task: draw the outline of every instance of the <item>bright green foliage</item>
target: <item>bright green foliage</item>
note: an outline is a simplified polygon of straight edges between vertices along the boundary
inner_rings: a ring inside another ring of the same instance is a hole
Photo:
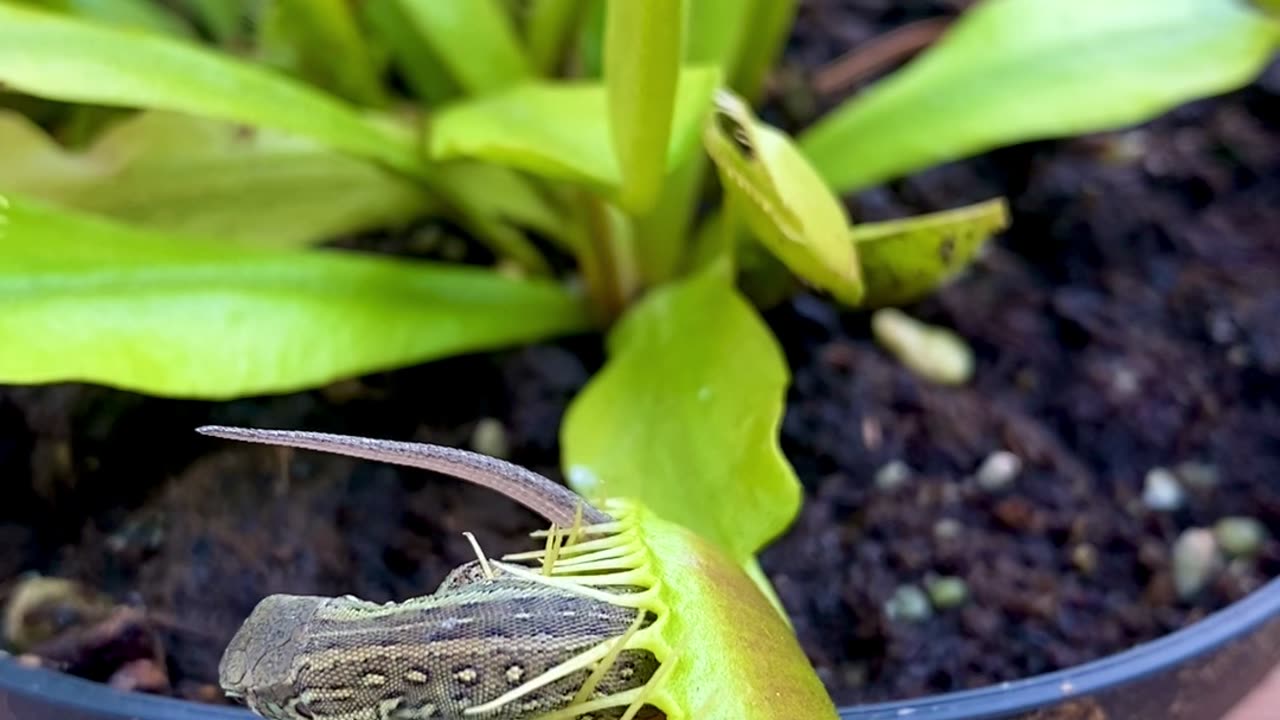
[[[892,221],[863,224],[852,228],[852,238],[858,249],[866,291],[863,303],[869,306],[897,305],[915,301],[932,292],[970,263],[989,238],[1008,225],[1008,210],[1005,201],[998,199],[962,208]]]
[[[565,473],[571,485],[587,498],[637,497],[664,519],[686,526],[717,545],[738,563],[744,563],[788,526],[798,510],[801,492],[794,474],[779,449],[777,437],[788,374],[780,348],[754,310],[733,288],[727,265],[720,262],[703,273],[660,289],[634,306],[609,335],[609,363],[576,398],[567,415],[562,435]]]
[[[801,136],[801,146],[823,177],[840,192],[858,189],[932,165],[1011,143],[1117,128],[1141,122],[1189,100],[1230,90],[1245,84],[1265,66],[1280,43],[1280,20],[1265,16],[1242,0],[1074,0],[1065,3],[1036,0],[986,0],[967,12],[942,41],[912,64],[841,106]]]
[[[385,104],[387,99],[380,80],[378,68],[363,37],[351,4],[345,0],[275,0],[270,6],[277,30],[288,43],[295,56],[300,75],[346,99],[363,105],[378,106]]]
[[[553,75],[560,64],[565,60],[567,44],[577,23],[581,19],[584,8],[584,0],[532,0],[529,12],[527,39],[531,59],[536,70],[542,75]]]
[[[110,28],[0,3],[0,81],[21,92],[56,100],[170,110],[272,128],[311,138],[338,150],[381,161],[408,172],[426,173],[425,165],[415,151],[412,135],[402,128],[369,119],[350,106],[288,78],[238,60],[174,40]]]
[[[109,25],[183,37],[191,35],[191,28],[180,18],[162,6],[149,0],[15,0],[16,4],[55,11]]]
[[[841,203],[830,191],[784,133],[757,121],[739,98],[725,91],[718,96],[716,113],[704,132],[704,142],[720,173],[732,209],[740,209],[750,230],[768,249],[797,274],[851,306],[861,300],[863,288],[854,244],[849,239],[849,223]]]
[[[547,283],[510,280],[482,270],[326,251],[267,251],[142,231],[11,199],[0,249],[0,344],[0,378],[22,384],[80,379],[160,395],[215,398],[299,390],[346,377],[465,352],[497,348],[588,329],[587,313],[581,299]]]
[[[447,107],[438,114],[432,124],[430,140],[431,156],[438,160],[467,158],[483,160],[525,170],[546,177],[582,183],[604,190],[619,189],[624,178],[610,147],[609,128],[605,121],[607,101],[605,87],[597,83],[566,83],[530,82],[502,92]],[[663,168],[678,163],[695,149],[697,137],[719,74],[714,68],[689,69],[682,73],[677,92],[673,128],[663,159]]]
[[[657,200],[662,180],[668,168],[667,154],[683,47],[684,3],[680,0],[610,0],[606,8],[604,73],[608,103],[609,134],[622,177],[620,204],[635,215],[649,210]]]
[[[407,83],[418,97],[430,105],[443,102],[462,94],[459,86],[427,40],[416,30],[399,0],[368,0],[362,3],[363,17],[370,29],[371,34],[382,43],[388,53],[391,64],[402,72]]]
[[[434,0],[393,0],[399,3],[406,18],[451,72],[456,82],[466,91],[473,94],[489,93],[529,78],[533,74],[528,58],[519,42],[513,25],[500,0],[467,0],[463,2]]]
[[[68,152],[19,114],[0,112],[0,147],[5,148],[4,162],[0,164],[0,192],[13,192],[116,218],[144,228],[274,247],[300,246],[321,242],[342,234],[403,223],[432,209],[432,203],[422,189],[370,163],[334,152],[312,142],[266,131],[248,132],[230,124],[168,113],[141,113],[108,130],[85,152]],[[499,199],[515,202],[518,196],[506,195]],[[530,215],[515,215],[513,219],[528,220]]]

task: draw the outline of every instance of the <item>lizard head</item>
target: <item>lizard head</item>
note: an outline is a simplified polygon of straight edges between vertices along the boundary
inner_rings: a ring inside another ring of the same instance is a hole
[[[219,665],[219,683],[228,696],[244,699],[253,709],[266,717],[293,717],[273,713],[272,708],[281,706],[281,701],[289,698],[294,661],[299,652],[306,628],[325,598],[309,596],[271,595],[261,600],[227,646]]]

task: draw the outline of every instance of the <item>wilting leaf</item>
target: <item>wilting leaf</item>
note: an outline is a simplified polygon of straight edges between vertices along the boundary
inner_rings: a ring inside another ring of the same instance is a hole
[[[548,177],[576,181],[607,189],[618,189],[623,178],[610,144],[605,89],[601,84],[532,82],[495,94],[457,104],[443,109],[432,121],[429,142],[433,159],[472,158],[514,167]],[[684,70],[678,90],[675,120],[666,156],[669,167],[683,160],[694,149],[700,125],[719,75],[714,68]]]
[[[325,250],[278,251],[246,248],[129,228],[101,220],[47,208],[11,197],[0,248],[0,347],[0,382],[22,384],[84,380],[159,395],[210,398],[295,391],[362,373],[390,369],[448,355],[497,348],[587,329],[590,323],[580,298],[549,283],[509,280],[489,271]]]
[[[795,476],[779,448],[778,436],[788,375],[784,358],[772,335],[750,305],[735,292],[726,265],[721,263],[694,277],[658,289],[631,308],[609,336],[609,361],[573,402],[562,432],[565,472],[572,486],[586,497],[635,497],[663,518],[686,526],[717,545],[738,563],[747,563],[767,542],[781,533],[798,513],[801,491]]]
[[[634,215],[648,211],[656,201],[668,166],[667,150],[673,121],[683,44],[684,7],[681,0],[625,0],[607,3],[606,10],[604,79],[607,93],[609,131],[613,152],[621,172],[620,205]]]
[[[997,199],[961,208],[898,220],[863,224],[853,227],[852,238],[857,245],[866,291],[864,304],[872,306],[896,305],[914,301],[930,293],[968,266],[989,238],[1008,225],[1008,209],[1003,200]]]
[[[1182,103],[1242,86],[1262,70],[1280,42],[1280,22],[1238,0],[1078,0],[1051,3],[1041,0],[987,0],[974,6],[936,46],[905,68],[832,112],[801,136],[801,146],[820,174],[840,192],[855,190],[935,164],[1011,143],[1112,129],[1143,122]]]
[[[843,207],[784,133],[757,121],[740,98],[724,90],[717,95],[716,111],[704,130],[704,144],[718,169],[727,194],[730,212],[739,207],[752,233],[798,276],[829,292],[845,304],[858,304],[864,292],[854,245],[848,240],[849,226]]]
[[[314,142],[183,115],[147,111],[109,129],[87,152],[68,152],[20,115],[0,112],[0,147],[5,147],[5,160],[0,166],[0,192],[9,191],[100,214],[156,230],[278,247],[300,246],[330,239],[340,235],[406,221],[434,209],[423,190],[374,164],[325,149]]]

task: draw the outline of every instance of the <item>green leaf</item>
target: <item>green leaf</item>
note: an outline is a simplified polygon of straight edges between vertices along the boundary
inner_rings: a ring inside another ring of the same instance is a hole
[[[1076,0],[1068,3],[1037,0],[987,0],[966,13],[942,41],[910,65],[841,106],[802,135],[801,146],[821,175],[840,192],[855,190],[932,165],[1013,143],[1113,129],[1143,122],[1184,102],[1241,87],[1262,70],[1280,42],[1280,21],[1265,16],[1238,0]]]
[[[613,150],[622,174],[619,203],[632,214],[646,213],[656,202],[668,165],[667,158],[683,50],[684,7],[681,0],[612,0],[606,7],[604,75],[607,89],[609,127]]]
[[[373,164],[330,151],[314,143],[266,131],[246,132],[243,127],[199,118],[159,112],[143,112],[109,129],[85,152],[68,152],[19,114],[0,111],[0,146],[6,149],[5,163],[0,164],[0,190],[23,194],[67,207],[97,213],[149,229],[278,247],[302,246],[377,227],[402,223],[434,209],[422,189]]]
[[[726,205],[740,209],[751,232],[793,272],[847,304],[855,305],[861,300],[863,288],[854,244],[848,240],[849,224],[844,208],[785,134],[756,120],[744,101],[726,90],[717,94],[716,111],[704,130],[704,145],[717,166],[726,194]]]
[[[461,94],[461,90],[432,48],[412,26],[399,0],[368,0],[362,4],[365,21],[390,52],[392,60],[416,95],[431,105],[444,102]]]
[[[0,83],[35,96],[65,101],[167,110],[272,128],[314,139],[334,149],[386,163],[392,167],[421,177],[429,174],[412,134],[402,127],[363,116],[353,108],[287,77],[186,43],[146,34],[101,26],[0,3]]]
[[[347,0],[276,0],[271,6],[276,28],[297,59],[297,70],[299,75],[345,99],[365,106],[381,106],[387,103],[378,70],[357,22],[355,14]]]
[[[553,76],[567,55],[567,45],[574,29],[578,27],[584,15],[585,0],[533,0],[530,7],[527,34],[527,42],[533,65],[543,76]]]
[[[619,188],[623,177],[610,146],[605,87],[597,83],[530,82],[495,94],[463,102],[442,109],[433,120],[429,139],[430,155],[437,160],[469,158],[506,165],[551,178],[578,182],[608,190]],[[683,71],[678,89],[675,118],[665,159],[669,167],[678,164],[695,149],[699,129],[719,74],[715,68],[694,68]]]
[[[228,45],[242,33],[242,24],[248,13],[247,4],[252,0],[178,0],[179,4],[187,9],[188,13],[194,17],[199,25],[220,45]]]
[[[469,94],[478,95],[492,92],[532,77],[532,70],[511,21],[499,0],[398,0],[406,18],[448,68],[459,85]]]
[[[866,291],[864,304],[871,306],[899,305],[917,300],[934,291],[969,265],[991,236],[1007,227],[1009,221],[1008,208],[1001,198],[965,207],[898,220],[864,224],[853,227],[851,235],[858,248]]]
[[[507,279],[488,271],[327,250],[276,251],[247,248],[138,230],[12,198],[0,245],[0,327],[0,382],[23,384],[82,380],[165,396],[216,398],[295,391],[355,375],[418,363],[448,355],[492,349],[588,329],[587,313],[579,298],[552,284]]]
[[[15,4],[52,10],[106,25],[142,30],[179,37],[187,37],[192,34],[191,29],[181,18],[164,8],[163,4],[145,0],[8,0]]]
[[[629,497],[638,499],[664,519],[684,525],[721,548],[730,557],[743,565],[791,523],[799,509],[802,491],[779,447],[777,435],[782,418],[788,373],[780,348],[754,310],[734,289],[728,269],[723,262],[698,275],[658,289],[633,306],[609,336],[609,361],[570,406],[562,431],[565,471],[571,485],[587,498]]]
[[[750,52],[742,52],[731,85],[733,89],[755,103],[763,93],[765,79],[781,55],[790,33],[797,8],[798,0],[755,0],[752,17],[744,22],[752,29]]]

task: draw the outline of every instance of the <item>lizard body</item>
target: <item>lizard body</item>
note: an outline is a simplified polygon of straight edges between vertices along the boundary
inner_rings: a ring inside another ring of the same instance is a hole
[[[272,720],[524,720],[568,707],[592,671],[586,665],[519,693],[519,689],[568,661],[634,630],[640,610],[489,568],[479,561],[457,567],[433,594],[397,603],[377,604],[350,597],[272,595],[262,600],[230,642],[219,666],[220,685],[229,696],[241,698],[259,715]],[[338,453],[444,472],[500,491],[563,526],[572,525],[579,511],[587,523],[608,523],[612,518],[545,477],[509,463],[453,448],[304,432],[205,427],[200,432],[214,436]],[[603,697],[643,686],[656,671],[657,661],[648,651],[622,650],[600,679],[590,697]],[[621,708],[591,714],[601,720],[622,714]]]

